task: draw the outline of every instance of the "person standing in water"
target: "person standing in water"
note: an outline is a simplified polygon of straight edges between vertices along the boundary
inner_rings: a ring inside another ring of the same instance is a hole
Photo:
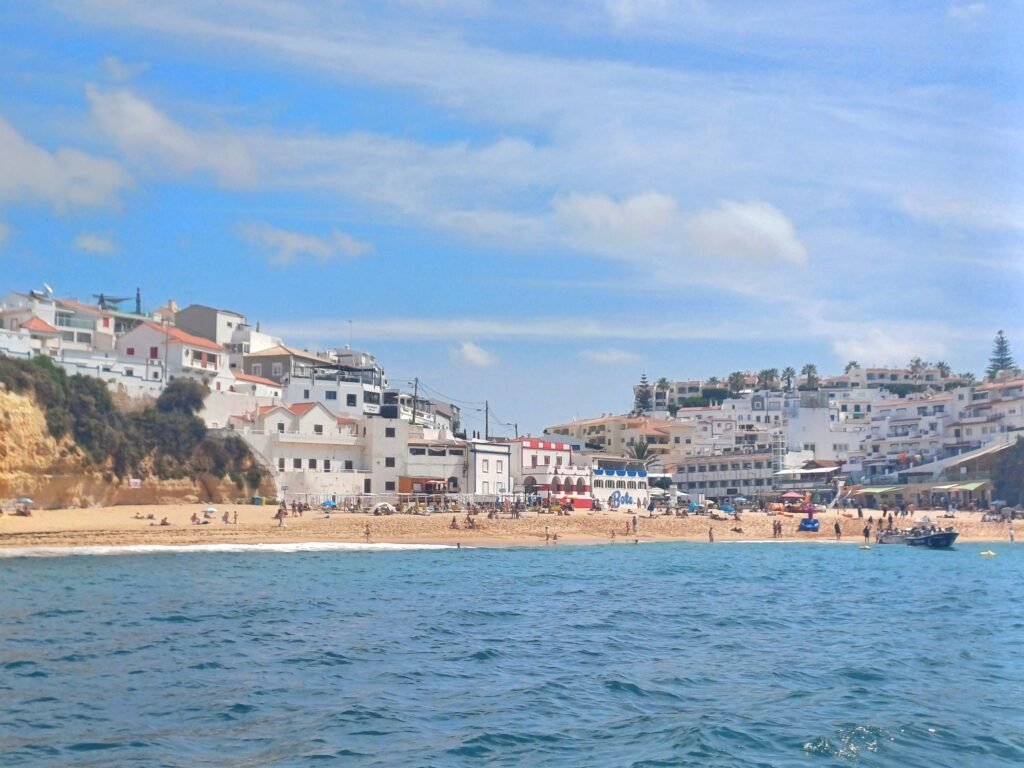
[[[708,535],[709,539],[709,543],[714,543],[714,538],[713,527],[709,527]]]
[[[840,522],[837,519],[834,526],[835,537],[837,541],[841,539],[841,532],[842,534]]]

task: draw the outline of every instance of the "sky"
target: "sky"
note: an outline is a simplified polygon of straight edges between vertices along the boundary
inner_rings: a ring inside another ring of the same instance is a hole
[[[463,406],[468,429],[483,429],[483,400],[489,402],[492,434],[536,433],[549,424],[629,409],[638,376],[678,380],[814,363],[821,373],[841,372],[845,363],[904,365],[915,356],[981,374],[1000,328],[1024,363],[1024,1],[976,2],[625,0],[377,0],[373,2],[43,0],[8,5],[0,22],[0,291],[53,286],[59,296],[142,295],[147,309],[173,299],[233,309],[299,348],[326,349],[348,344],[375,354],[394,385],[408,388],[413,379]]]

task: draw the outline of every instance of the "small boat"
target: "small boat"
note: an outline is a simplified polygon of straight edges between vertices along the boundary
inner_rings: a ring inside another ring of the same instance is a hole
[[[907,539],[910,534],[906,531],[898,530],[892,530],[880,531],[876,536],[876,543],[881,544],[902,544],[907,543]]]
[[[985,550],[987,551],[983,551],[979,554],[983,557],[996,557],[997,553],[993,551],[989,550]]]
[[[958,532],[951,528],[944,530],[920,529],[912,532],[906,539],[906,545],[913,546],[939,549],[950,548],[958,536]]]

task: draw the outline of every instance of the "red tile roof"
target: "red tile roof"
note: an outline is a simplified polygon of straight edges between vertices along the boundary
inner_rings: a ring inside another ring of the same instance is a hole
[[[259,376],[255,376],[239,372],[234,372],[234,377],[236,380],[265,385],[276,389],[280,389],[280,385],[273,381]]]
[[[59,333],[56,328],[47,322],[36,316],[32,316],[29,320],[21,324],[20,328],[29,332],[48,333],[55,334]]]
[[[173,326],[164,326],[151,322],[146,322],[142,325],[167,336],[169,342],[173,344],[183,344],[219,352],[224,352],[224,348],[220,345],[210,340],[201,337],[195,336]]]
[[[315,402],[306,402],[302,403],[296,403],[287,407],[295,416],[303,416],[319,404]]]

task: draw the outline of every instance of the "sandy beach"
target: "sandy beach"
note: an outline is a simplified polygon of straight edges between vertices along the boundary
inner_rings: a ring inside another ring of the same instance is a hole
[[[593,513],[577,512],[570,516],[530,513],[522,519],[486,519],[486,515],[476,515],[474,529],[467,528],[464,514],[457,516],[458,529],[451,529],[451,514],[376,516],[346,513],[325,514],[317,510],[298,517],[288,516],[283,527],[273,518],[274,508],[242,505],[217,506],[217,512],[207,524],[192,524],[193,513],[202,519],[205,505],[185,504],[178,505],[124,506],[83,509],[36,510],[30,518],[6,514],[0,517],[0,547],[44,547],[285,543],[308,542],[366,542],[366,525],[370,526],[370,541],[377,543],[440,544],[474,546],[529,546],[556,543],[573,544],[675,540],[708,542],[708,528],[713,529],[715,542],[772,540],[773,522],[783,521],[783,541],[811,541],[834,542],[835,513],[822,514],[820,533],[797,532],[798,517],[774,516],[758,513],[743,513],[740,522],[712,520],[705,516],[638,518],[637,534],[631,533],[632,514],[617,512]],[[942,511],[919,511],[916,516],[928,515],[942,525],[955,525],[963,542],[1009,541],[1007,523],[981,522],[981,513],[958,513],[954,520],[941,519]],[[877,510],[864,510],[864,519],[841,514],[842,543],[862,543],[862,529],[869,515],[877,519]],[[233,522],[237,511],[237,524],[220,520],[225,510]],[[169,526],[157,525],[166,516]]]

